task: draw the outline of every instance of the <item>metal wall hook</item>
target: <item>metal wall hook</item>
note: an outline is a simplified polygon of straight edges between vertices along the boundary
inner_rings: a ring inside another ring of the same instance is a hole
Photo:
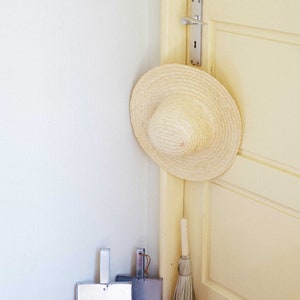
[[[187,16],[183,17],[182,16],[181,23],[184,25],[199,25],[204,26],[202,25],[207,25],[207,23],[201,21],[201,17],[198,15],[196,15],[192,17]]]

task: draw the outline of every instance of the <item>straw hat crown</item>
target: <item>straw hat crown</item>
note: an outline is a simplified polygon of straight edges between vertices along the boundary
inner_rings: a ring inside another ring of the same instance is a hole
[[[236,104],[227,91],[215,78],[196,68],[183,65],[173,64],[156,67],[149,71],[141,77],[133,89],[130,104],[130,111],[131,121],[134,133],[142,149],[165,170],[178,177],[190,180],[206,180],[214,178],[222,174],[233,162],[240,144],[242,128],[240,115]]]

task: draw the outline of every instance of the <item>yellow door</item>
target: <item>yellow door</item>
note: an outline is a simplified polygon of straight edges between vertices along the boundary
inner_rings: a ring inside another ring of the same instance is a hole
[[[226,87],[238,104],[243,119],[244,133],[241,148],[235,163],[224,175],[210,182],[185,182],[161,170],[160,269],[160,274],[164,279],[164,299],[171,300],[177,275],[177,262],[180,255],[179,230],[179,221],[183,214],[189,219],[190,249],[193,268],[193,281],[196,299],[207,300],[239,299],[260,300],[300,300],[300,107],[300,0],[275,1],[265,0],[240,1],[232,0],[203,0],[203,19],[208,25],[203,28],[203,64],[201,68],[214,76]],[[180,17],[187,14],[188,1],[183,0],[162,0],[162,63],[186,63],[189,59],[185,48],[186,30],[180,23]]]

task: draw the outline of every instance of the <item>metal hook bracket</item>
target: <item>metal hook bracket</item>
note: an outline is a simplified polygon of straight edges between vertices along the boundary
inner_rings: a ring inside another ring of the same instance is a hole
[[[191,17],[189,16],[182,17],[181,22],[184,25],[191,25],[189,29],[188,44],[188,48],[187,46],[189,52],[188,56],[189,62],[193,65],[201,66],[202,38],[202,26],[206,25],[208,24],[202,21],[202,4],[203,0],[187,0],[189,1],[188,5]]]

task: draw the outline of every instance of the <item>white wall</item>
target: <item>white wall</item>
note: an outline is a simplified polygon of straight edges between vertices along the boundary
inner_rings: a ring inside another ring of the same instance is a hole
[[[112,1],[90,0],[12,0],[8,1],[0,0],[0,216],[0,299],[61,300],[74,299],[74,287],[77,280],[98,280],[99,247],[111,247],[111,279],[118,273],[130,273],[132,266],[132,258],[135,247],[144,245],[153,259],[152,274],[157,273],[158,241],[158,168],[142,153],[132,134],[128,112],[130,94],[133,84],[142,73],[159,62],[158,34],[159,30],[159,0],[118,0]]]

